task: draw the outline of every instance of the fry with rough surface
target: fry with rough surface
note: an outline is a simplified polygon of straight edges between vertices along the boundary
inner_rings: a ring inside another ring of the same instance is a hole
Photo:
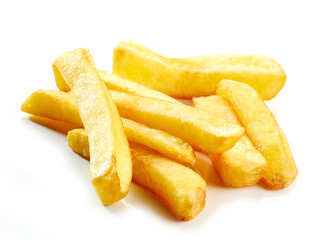
[[[268,168],[263,179],[263,181],[269,189],[280,189],[289,186],[295,179],[298,173],[295,162],[290,150],[288,143],[284,134],[280,128],[273,115],[259,95],[253,88],[246,84],[237,82],[230,80],[222,80],[218,85],[216,89],[216,94],[225,98],[229,101],[243,127],[245,127],[247,135],[249,136],[256,149],[260,151],[268,163]]]
[[[59,72],[70,88],[77,104],[81,119],[89,137],[90,163],[90,177],[97,194],[103,205],[109,205],[118,201],[127,195],[132,177],[132,161],[128,143],[119,114],[111,98],[105,85],[101,80],[89,57],[91,55],[87,49],[77,49],[66,53],[56,59],[54,64]]]
[[[217,118],[213,115],[205,111],[181,104],[177,104],[151,98],[140,97],[112,90],[109,90],[113,100],[116,105],[121,116],[125,117],[144,124],[154,128],[160,129],[183,139],[193,147],[202,151],[208,154],[217,154],[225,151],[233,147],[243,134],[245,130],[240,126],[232,124],[222,119]]]
[[[181,104],[172,103],[157,99],[140,97],[125,93],[120,92],[113,90],[108,90],[119,111],[121,116],[149,126],[153,128],[159,129],[185,140],[192,146],[207,153],[217,154],[229,149],[237,142],[244,132],[243,128],[239,126],[217,118],[205,111]],[[71,119],[77,119],[78,111],[77,107],[73,107],[73,98],[70,94],[53,90],[39,90],[28,98],[22,106],[22,110],[30,114],[34,114],[32,110],[38,108],[38,104],[42,98],[51,98],[46,102],[51,102],[52,106],[57,103],[57,109],[70,110],[74,117]],[[49,108],[40,104],[43,107],[42,112],[51,118],[58,120],[65,120],[60,117],[66,113],[53,111]],[[60,105],[69,100],[69,108]],[[35,102],[34,95],[38,95],[39,101]],[[78,125],[78,121],[72,123]]]
[[[256,184],[263,177],[267,167],[267,163],[262,154],[258,151],[255,148],[248,137],[245,133],[235,145],[234,147],[218,155],[210,155],[215,169],[218,173],[221,179],[226,186],[239,187]],[[224,98],[219,96],[211,96],[207,97],[192,98],[193,106],[209,112],[215,115],[216,117],[221,118],[234,124],[240,125],[240,124],[228,101]]]
[[[178,103],[179,103],[177,100],[165,94],[147,87],[136,82],[130,81],[124,78],[122,78],[114,74],[98,69],[97,70],[101,78],[102,79],[109,90],[115,90],[135,95],[143,97],[148,97],[155,98],[171,102]]]
[[[283,87],[286,80],[286,76],[280,65],[272,59],[265,56],[257,55],[215,55],[184,58],[167,58],[159,55],[145,47],[132,41],[122,41],[114,48],[113,65],[113,73],[125,78],[139,83],[151,88],[162,92],[172,97],[188,99],[193,97],[206,96],[214,94],[216,85],[223,79],[232,79],[241,82],[247,83],[258,91],[262,98],[266,100],[273,98]]]
[[[150,191],[160,199],[176,218],[186,221],[193,219],[201,212],[205,205],[206,187],[205,181],[196,173],[192,170],[179,164],[157,155],[157,154],[142,146],[132,143],[131,144],[131,149],[133,164],[133,181],[144,188]],[[84,158],[89,159],[88,137],[84,129],[76,129],[69,132],[68,137],[68,144],[73,150]]]
[[[151,128],[147,126],[125,118],[121,118],[127,138],[132,141],[146,146],[157,151],[163,155],[179,162],[190,163],[194,163],[196,160],[192,147],[183,140],[168,133],[161,130]],[[79,127],[83,127],[83,124],[80,118],[77,106],[72,95],[64,92],[53,90],[38,90],[30,95],[26,100],[21,107],[21,110],[27,113],[39,116],[47,117],[53,119],[72,123]]]

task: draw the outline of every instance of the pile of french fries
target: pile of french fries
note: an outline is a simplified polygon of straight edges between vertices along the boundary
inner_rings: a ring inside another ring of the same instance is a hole
[[[242,187],[255,184],[261,181],[267,189],[281,189],[290,185],[295,179],[298,172],[286,138],[264,101],[273,98],[285,84],[286,76],[280,65],[270,58],[256,55],[218,55],[179,59],[165,58],[132,41],[122,41],[115,47],[113,62],[113,74],[96,68],[95,62],[88,49],[78,49],[65,53],[53,62],[53,69],[58,90],[39,90],[31,94],[21,107],[22,111],[34,115],[73,124],[67,136],[69,146],[79,155],[90,160],[90,179],[95,190],[103,205],[113,204],[126,196],[132,181],[156,195],[177,219],[187,221],[196,217],[204,209],[206,194],[206,182],[197,170],[194,150],[207,154],[224,185],[231,187]],[[174,98],[192,99],[193,106],[186,106]]]

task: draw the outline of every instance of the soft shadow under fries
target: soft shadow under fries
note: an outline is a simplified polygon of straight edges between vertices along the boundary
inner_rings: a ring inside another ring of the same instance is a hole
[[[43,117],[36,116],[32,115],[33,116],[28,116],[28,119],[33,122],[39,124],[62,134],[67,135],[68,132],[74,129],[78,128],[76,125],[69,123],[61,121],[59,121]]]
[[[128,202],[134,206],[134,207],[138,207],[147,208],[147,206],[158,214],[166,219],[171,221],[174,222],[181,222],[175,218],[159,199],[159,198],[149,191],[134,183],[132,183],[130,189],[130,194],[128,194],[127,198]]]

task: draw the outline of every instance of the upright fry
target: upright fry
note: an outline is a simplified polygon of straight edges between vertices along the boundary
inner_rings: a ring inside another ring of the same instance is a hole
[[[258,151],[255,148],[248,137],[245,133],[235,145],[234,147],[218,155],[209,155],[215,168],[225,185],[237,187],[251,185],[257,183],[263,176],[267,167],[267,163],[262,154]],[[240,124],[228,101],[222,97],[218,96],[205,97],[193,98],[193,106],[212,113],[217,117],[222,118],[234,124]]]
[[[114,203],[125,197],[128,192],[132,176],[132,164],[130,152],[128,144],[118,112],[107,90],[105,85],[101,80],[89,57],[91,55],[87,49],[76,49],[76,50],[66,53],[55,60],[55,66],[69,86],[76,101],[81,119],[89,137],[90,161],[90,178],[98,196],[104,205],[109,205]]]
[[[277,123],[273,115],[259,95],[253,88],[246,84],[228,80],[222,80],[217,87],[216,94],[224,97],[229,101],[237,115],[237,116],[241,123],[245,127],[247,135],[248,135],[256,149],[260,151],[268,163],[268,169],[263,180],[268,187],[272,189],[280,189],[289,186],[295,179],[298,173],[295,162],[291,153],[288,143],[284,134]]]

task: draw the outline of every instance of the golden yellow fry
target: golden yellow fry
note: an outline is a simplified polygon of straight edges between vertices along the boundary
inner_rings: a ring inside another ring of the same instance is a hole
[[[90,54],[87,49],[77,49],[66,53],[55,60],[55,66],[69,86],[76,101],[81,119],[89,137],[90,161],[90,178],[98,196],[104,205],[109,205],[114,203],[125,197],[128,193],[132,175],[132,162],[128,142],[126,138],[119,114],[110,96],[106,87],[100,78],[96,70],[89,59]]]
[[[187,58],[168,58],[160,56],[151,50],[143,46],[132,41],[122,41],[115,47],[113,61],[113,73],[125,78],[139,83],[151,88],[162,92],[172,97],[188,99],[192,97],[206,96],[214,94],[216,85],[223,79],[232,79],[238,81],[247,83],[257,91],[263,99],[267,100],[273,98],[283,87],[286,80],[286,76],[280,65],[272,59],[261,55],[219,55],[203,56]]]
[[[231,124],[221,119],[216,118],[212,115],[202,110],[196,109],[192,107],[151,98],[140,97],[112,90],[109,90],[110,93],[121,115],[125,117],[155,128],[160,129],[178,137],[183,139],[193,146],[204,151],[204,152],[217,154],[229,149],[237,142],[244,132],[243,128],[239,126]],[[33,109],[38,108],[38,104],[34,100],[34,94],[39,94],[46,98],[52,98],[53,95],[55,99],[47,100],[43,102],[49,102],[58,109],[67,110],[60,105],[69,100],[69,104],[73,105],[73,98],[69,94],[62,92],[52,90],[40,90],[32,95],[25,101],[21,110],[34,115]],[[66,113],[63,111],[59,113],[44,105],[42,111],[46,113],[50,118],[63,121],[62,116]],[[75,117],[71,119],[77,118],[78,112],[76,107],[68,108]],[[67,119],[68,122],[78,125],[78,121],[72,122]],[[55,95],[51,93],[54,91]]]
[[[250,185],[257,183],[263,176],[267,167],[267,163],[262,154],[258,151],[255,148],[248,137],[245,133],[234,147],[218,155],[210,155],[214,166],[224,184],[228,186],[238,187]],[[211,96],[205,97],[193,98],[193,106],[209,112],[215,115],[216,117],[221,118],[234,124],[240,125],[240,124],[228,101],[224,98],[219,96]]]
[[[112,98],[117,107],[119,112],[122,116],[155,128],[160,129],[183,139],[195,148],[199,149],[208,154],[217,154],[225,151],[233,147],[243,134],[245,130],[241,127],[230,123],[222,119],[217,118],[212,114],[205,111],[181,104],[177,104],[157,99],[140,97],[112,90],[110,92]]]
[[[96,69],[100,77],[105,84],[108,89],[115,90],[132,94],[139,96],[155,98],[172,102],[179,103],[177,100],[167,95],[149,88],[140,84],[120,77],[114,74],[98,69]],[[55,61],[52,65],[57,87],[62,91],[68,92],[70,89],[66,81],[57,67]],[[85,53],[90,63],[95,68],[95,63],[92,57],[86,50]]]
[[[205,205],[206,187],[205,181],[196,173],[190,169],[157,155],[153,152],[139,145],[131,144],[131,149],[133,164],[133,181],[154,194],[163,202],[176,218],[187,221],[193,219],[201,212]],[[68,144],[73,150],[84,158],[89,159],[88,137],[84,129],[76,129],[69,132],[68,137]]]
[[[194,152],[191,146],[183,140],[179,138],[160,130],[154,129],[128,119],[121,118],[124,126],[124,130],[128,139],[146,146],[155,150],[167,157],[179,161],[177,162],[194,163],[196,159],[195,158]],[[38,90],[30,95],[26,100],[21,107],[21,110],[27,113],[67,122],[72,123],[79,127],[83,127],[83,124],[80,118],[77,106],[72,95],[64,92],[53,90]]]
[[[122,119],[125,131],[127,137],[130,141],[144,145],[150,148],[155,150],[165,156],[173,160],[183,163],[195,163],[196,159],[194,153],[194,151],[190,145],[180,138],[174,136],[168,133],[161,130],[151,128],[144,125],[131,120],[126,119]]]
[[[21,106],[21,110],[26,113],[38,116],[45,117],[56,120],[68,122],[74,124],[79,127],[83,127],[83,124],[80,118],[79,112],[73,95],[63,92],[55,90],[37,90],[29,96]]]
[[[224,97],[229,101],[242,125],[246,128],[246,132],[256,149],[260,151],[268,163],[268,168],[263,179],[267,186],[272,189],[280,189],[289,186],[295,179],[298,173],[298,171],[285,136],[276,121],[274,117],[264,102],[253,88],[246,84],[228,80],[222,80],[217,87],[216,94]]]
[[[56,61],[52,63],[52,66],[55,78],[56,83],[58,88],[62,91],[68,92],[70,89],[69,85],[67,83],[64,74],[63,76],[59,67],[58,69],[57,63]],[[87,60],[92,67],[95,67],[95,62],[93,58],[88,49],[80,49],[80,50]]]
[[[108,89],[113,90],[115,90],[135,95],[143,97],[148,97],[155,98],[171,102],[178,103],[179,103],[177,100],[167,95],[155,90],[151,89],[140,84],[120,77],[114,74],[112,74],[108,72],[97,69],[98,72],[101,78],[104,82]]]

